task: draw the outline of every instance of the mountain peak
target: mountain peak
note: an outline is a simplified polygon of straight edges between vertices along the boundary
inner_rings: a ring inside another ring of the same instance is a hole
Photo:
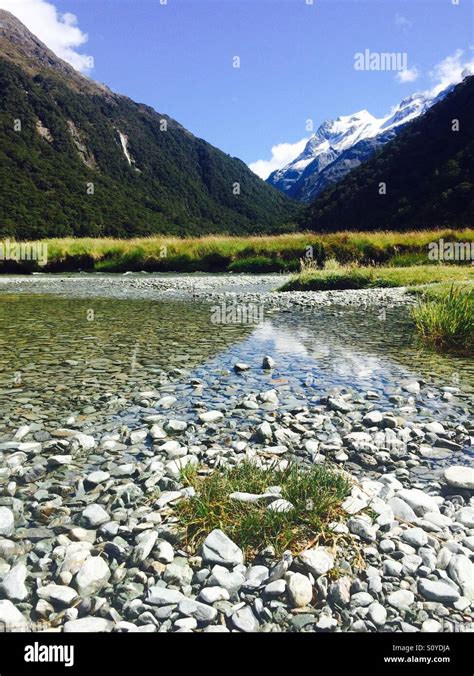
[[[57,74],[68,79],[70,84],[74,83],[77,88],[89,92],[111,93],[107,87],[88,78],[77,71],[70,65],[57,56],[16,17],[6,10],[0,9],[0,56],[16,64],[32,75],[53,71]]]

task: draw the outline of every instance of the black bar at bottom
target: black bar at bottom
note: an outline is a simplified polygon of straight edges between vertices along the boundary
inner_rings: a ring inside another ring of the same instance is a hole
[[[0,676],[75,674],[90,676],[100,673],[115,675],[122,673],[133,676],[165,673],[174,662],[177,673],[182,673],[188,667],[225,672],[228,668],[237,670],[241,676],[263,669],[262,674],[282,674],[290,668],[300,673],[302,665],[311,668],[311,676],[324,673],[323,669],[331,668],[331,673],[363,674],[369,676],[382,674],[454,674],[458,676],[474,676],[474,635],[468,633],[446,634],[404,633],[376,634],[327,634],[323,633],[293,634],[270,633],[266,634],[159,634],[130,633],[126,634],[0,633]]]

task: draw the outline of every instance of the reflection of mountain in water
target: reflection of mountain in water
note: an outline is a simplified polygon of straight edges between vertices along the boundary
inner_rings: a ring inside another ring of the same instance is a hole
[[[336,386],[349,386],[363,390],[372,389],[389,391],[399,384],[401,380],[411,378],[436,379],[440,385],[459,385],[464,391],[472,391],[474,367],[468,359],[447,355],[440,355],[425,348],[417,342],[407,308],[399,308],[385,311],[386,320],[380,320],[380,308],[370,308],[319,309],[310,313],[298,311],[281,313],[274,318],[261,324],[243,343],[232,347],[211,362],[229,368],[237,359],[255,365],[263,354],[272,354],[278,362],[280,375],[294,380],[293,387],[308,380],[320,389],[328,390]]]

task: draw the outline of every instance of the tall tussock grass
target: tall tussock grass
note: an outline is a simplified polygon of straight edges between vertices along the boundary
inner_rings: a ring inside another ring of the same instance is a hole
[[[423,341],[437,348],[461,351],[470,353],[474,353],[474,290],[468,287],[452,285],[450,289],[420,302],[412,311],[417,330]]]

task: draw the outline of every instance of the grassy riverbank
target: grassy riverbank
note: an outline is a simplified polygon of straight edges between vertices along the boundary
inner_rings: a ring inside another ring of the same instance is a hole
[[[460,231],[442,230],[399,233],[395,232],[345,232],[323,235],[306,233],[271,236],[238,237],[210,236],[198,238],[153,237],[129,239],[85,239],[67,238],[43,240],[41,244],[47,244],[47,265],[41,266],[34,260],[0,260],[0,272],[10,273],[40,271],[46,272],[85,271],[121,272],[129,271],[194,272],[298,272],[301,260],[312,260],[316,268],[321,267],[329,260],[334,260],[343,265],[354,264],[361,266],[383,265],[397,268],[428,264],[429,245],[441,239],[456,242],[474,242],[474,229]]]
[[[474,267],[467,264],[461,265],[415,265],[408,267],[401,267],[379,266],[365,267],[350,265],[340,265],[336,263],[328,263],[324,269],[307,268],[297,275],[293,276],[280,290],[285,291],[337,290],[388,287],[418,287],[422,285],[438,283],[449,284],[456,282],[465,282],[474,281]]]

